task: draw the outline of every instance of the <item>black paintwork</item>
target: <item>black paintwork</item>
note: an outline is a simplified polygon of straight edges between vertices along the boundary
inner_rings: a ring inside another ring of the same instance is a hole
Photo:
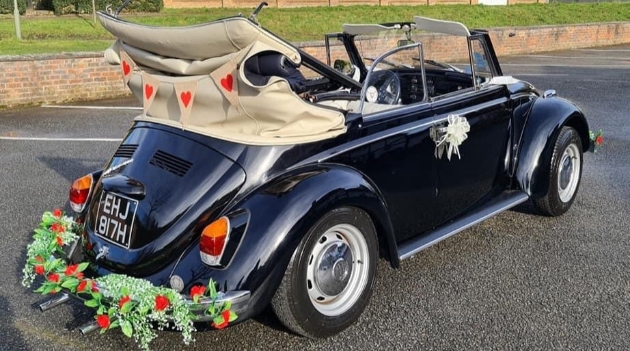
[[[471,84],[458,94],[448,84],[460,80],[460,72],[425,72],[435,80],[434,89],[445,89],[442,96],[414,104],[412,96],[418,89],[402,91],[410,105],[366,116],[347,114],[347,132],[335,138],[313,143],[281,146],[254,146],[233,143],[154,123],[136,122],[122,142],[120,151],[110,160],[97,184],[85,214],[87,255],[93,259],[101,247],[108,246],[110,251],[99,261],[97,275],[120,272],[147,279],[158,285],[167,285],[173,273],[183,278],[186,292],[193,286],[214,279],[222,290],[250,290],[251,297],[247,311],[241,314],[239,321],[262,311],[271,299],[297,246],[305,234],[322,215],[333,208],[341,206],[357,206],[370,214],[378,233],[381,252],[395,268],[399,266],[398,244],[431,234],[432,230],[464,216],[508,190],[522,191],[532,197],[543,196],[548,185],[545,166],[551,156],[552,144],[563,125],[571,125],[579,131],[585,151],[588,147],[588,127],[581,111],[571,103],[558,98],[542,98],[534,87],[525,82],[476,88]],[[93,234],[99,199],[104,189],[139,200],[134,235],[129,250],[112,244]],[[442,125],[449,114],[465,115],[472,127],[468,138],[460,147],[461,159],[435,158],[435,142],[430,137],[431,129]],[[223,215],[230,217],[233,232],[221,261],[221,267],[212,268],[201,262],[198,246],[200,233],[204,227]],[[312,63],[313,57],[305,56],[305,61],[336,84],[356,89],[356,84],[325,65]],[[478,31],[473,34],[485,40],[493,72],[501,72],[487,33]],[[404,82],[411,82],[414,73],[399,72]],[[345,41],[352,57],[358,55],[357,49]],[[118,166],[131,159],[132,163]]]

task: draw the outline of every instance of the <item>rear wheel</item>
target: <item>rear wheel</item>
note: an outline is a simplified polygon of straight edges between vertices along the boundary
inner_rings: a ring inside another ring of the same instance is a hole
[[[350,207],[344,207],[328,212],[311,228],[294,253],[281,284],[272,300],[272,308],[282,323],[295,333],[314,338],[330,336],[340,332],[355,322],[368,304],[375,276],[378,250],[378,242],[374,226],[369,216],[362,210]]]
[[[542,214],[550,216],[558,216],[564,214],[571,206],[578,191],[581,178],[583,158],[582,145],[581,140],[576,130],[570,127],[563,127],[555,142],[550,168],[549,179],[549,189],[545,196],[534,201],[536,207]]]

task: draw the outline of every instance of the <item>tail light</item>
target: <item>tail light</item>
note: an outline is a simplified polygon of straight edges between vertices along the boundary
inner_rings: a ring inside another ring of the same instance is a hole
[[[79,213],[83,211],[86,205],[90,195],[93,183],[93,177],[91,173],[78,179],[73,182],[69,192],[69,200],[71,207],[75,212]]]
[[[229,239],[230,229],[230,223],[228,218],[224,216],[213,222],[203,229],[200,241],[200,250],[201,258],[204,263],[212,266],[216,266],[220,265],[220,261],[225,249],[227,243]]]

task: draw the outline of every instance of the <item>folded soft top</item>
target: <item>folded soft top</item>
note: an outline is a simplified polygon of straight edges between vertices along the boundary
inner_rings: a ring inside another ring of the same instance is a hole
[[[120,64],[124,81],[144,105],[143,119],[179,127],[198,133],[232,141],[249,144],[289,144],[309,142],[330,138],[345,132],[345,120],[342,112],[319,106],[305,101],[296,94],[283,77],[273,77],[260,87],[247,79],[245,61],[262,53],[280,53],[296,65],[301,63],[300,54],[294,46],[278,38],[251,21],[242,17],[232,17],[198,25],[179,27],[158,27],[142,25],[125,21],[100,11],[99,18],[103,26],[119,39],[104,53],[109,64]]]

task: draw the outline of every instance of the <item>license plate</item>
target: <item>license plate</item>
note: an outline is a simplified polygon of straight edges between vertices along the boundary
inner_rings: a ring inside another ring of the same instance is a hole
[[[97,213],[95,231],[96,235],[110,242],[124,247],[129,248],[132,234],[134,221],[138,204],[138,201],[127,197],[112,193],[103,192],[101,196]]]

